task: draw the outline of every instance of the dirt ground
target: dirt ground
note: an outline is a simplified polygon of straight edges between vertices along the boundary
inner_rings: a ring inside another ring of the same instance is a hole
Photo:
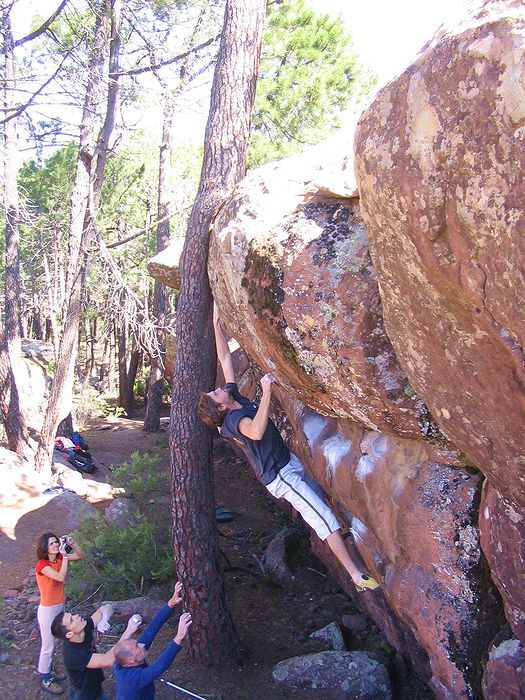
[[[225,572],[232,616],[247,654],[241,665],[232,662],[217,668],[203,668],[183,649],[172,666],[165,674],[165,678],[209,700],[276,700],[288,698],[331,698],[330,694],[285,691],[272,680],[272,668],[280,660],[321,650],[319,643],[308,639],[309,634],[333,621],[340,623],[342,616],[360,614],[360,610],[333,583],[320,563],[310,553],[306,531],[293,585],[282,587],[263,577],[257,560],[262,554],[259,543],[293,522],[277,506],[243,463],[218,440],[215,449],[216,503],[228,506],[234,517],[233,522],[219,525],[221,549],[231,565]],[[6,602],[0,608],[0,637],[11,639],[9,648],[0,649],[0,694],[2,700],[43,700],[52,697],[40,689],[36,667],[40,644],[35,622],[38,597],[32,588],[33,546],[38,533],[53,529],[60,530],[59,514],[53,514],[52,499],[46,507],[25,515],[23,528],[16,529],[16,555],[11,541],[4,537],[0,541],[0,561],[4,563],[0,591],[18,586],[29,576],[25,601],[15,610]],[[83,433],[99,467],[95,479],[111,482],[111,465],[121,465],[134,450],[161,453],[161,467],[170,469],[166,433],[148,435],[143,433],[141,421],[114,419]],[[372,624],[365,621],[366,629],[345,631],[345,641],[349,650],[373,650],[381,655],[393,671],[395,697],[404,700],[414,700],[432,697],[407,671],[402,662]],[[154,659],[174,633],[174,627],[165,625],[148,654]],[[156,682],[156,698],[173,700],[189,696]],[[110,671],[106,671],[105,691],[114,698],[115,688]],[[56,654],[57,667],[61,668],[60,654]],[[2,661],[2,651],[9,657]]]

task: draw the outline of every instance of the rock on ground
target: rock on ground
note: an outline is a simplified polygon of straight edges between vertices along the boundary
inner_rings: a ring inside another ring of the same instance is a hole
[[[319,690],[332,690],[340,693],[339,697],[352,698],[356,700],[390,700],[392,696],[389,677],[386,668],[369,654],[365,652],[327,651],[293,658],[281,662],[274,667],[273,676],[275,680],[290,689]]]

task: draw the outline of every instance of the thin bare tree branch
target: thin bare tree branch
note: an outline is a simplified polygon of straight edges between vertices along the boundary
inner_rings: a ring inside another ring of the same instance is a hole
[[[19,116],[33,103],[36,98],[56,77],[60,71],[65,61],[73,50],[72,47],[66,54],[55,71],[48,80],[43,83],[32,95],[28,101],[18,107],[14,110],[8,110],[12,113],[10,114],[0,121],[0,126]]]
[[[25,37],[14,42],[14,46],[17,47],[26,43],[36,38],[47,31],[47,30],[54,21],[60,14],[66,5],[69,0],[63,0],[60,5],[54,13],[36,30],[30,34]]]
[[[143,68],[132,69],[125,71],[120,71],[117,73],[110,73],[110,77],[114,77],[124,75],[128,76],[142,74],[147,72],[151,72],[164,66],[166,66],[183,59],[189,55],[197,52],[209,46],[219,39],[221,35],[217,35],[203,43],[170,59],[161,62],[155,65],[148,66]]]

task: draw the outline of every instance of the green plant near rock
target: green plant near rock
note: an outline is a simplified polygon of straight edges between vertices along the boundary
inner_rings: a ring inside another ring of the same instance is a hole
[[[169,494],[169,471],[160,467],[160,456],[147,453],[143,454],[133,451],[129,462],[124,463],[119,467],[113,468],[113,482],[115,486],[123,488],[128,497],[135,499],[138,508],[142,510],[146,509],[155,496]]]
[[[91,596],[95,599],[115,599],[145,594],[153,586],[159,585],[175,576],[175,569],[169,524],[169,483],[167,471],[161,468],[159,456],[134,452],[130,461],[114,469],[113,473],[115,485],[124,488],[127,496],[135,501],[136,511],[131,515],[127,526],[115,523],[106,523],[103,517],[84,523],[75,535],[87,554],[86,559],[77,562],[70,568],[66,585],[67,594],[76,601]]]

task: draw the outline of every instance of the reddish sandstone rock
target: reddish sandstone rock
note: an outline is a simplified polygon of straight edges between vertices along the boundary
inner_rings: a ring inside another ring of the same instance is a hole
[[[359,598],[363,606],[393,644],[411,658],[422,678],[428,682],[437,698],[473,698],[480,689],[482,655],[501,624],[500,604],[490,582],[479,544],[477,525],[481,478],[475,470],[469,471],[434,461],[424,442],[381,435],[349,421],[339,421],[301,410],[300,405],[286,405],[287,416],[296,415],[296,450],[352,528],[355,544],[368,570],[381,583],[382,593],[363,593]],[[317,542],[314,547],[332,570],[339,573],[338,579],[345,590],[353,592],[349,580],[326,547]],[[457,455],[450,451],[448,461],[453,465]]]
[[[523,436],[525,432],[524,278],[525,238],[525,15],[522,2],[502,1],[485,2],[482,12],[452,30],[443,30],[407,71],[380,91],[370,107],[361,117],[356,134],[356,164],[363,216],[367,226],[372,258],[378,273],[387,331],[399,360],[414,387],[451,440],[477,464],[507,501],[525,507]]]
[[[348,197],[337,196],[324,185],[319,169],[302,156],[266,165],[249,175],[237,188],[217,217],[211,241],[210,274],[214,294],[225,327],[242,345],[252,361],[265,371],[274,370],[280,385],[320,413],[352,418],[374,429],[414,437],[433,430],[427,411],[414,393],[398,364],[383,326],[381,305],[375,271],[369,258],[367,237],[353,189],[347,186]]]
[[[481,519],[482,543],[505,604],[506,615],[517,637],[525,641],[525,555],[522,542],[525,534],[525,465],[523,438],[525,425],[524,290],[523,262],[525,254],[525,19],[522,2],[485,2],[483,11],[454,31],[441,33],[410,69],[383,90],[360,121],[356,136],[356,162],[363,213],[369,235],[371,254],[378,271],[384,306],[385,324],[399,359],[411,381],[449,437],[484,471],[494,489],[487,488]]]
[[[524,583],[525,561],[525,512],[507,501],[487,482],[484,486],[480,509],[479,529],[482,546],[492,571],[493,578],[500,591],[504,604],[506,616],[515,634],[525,646],[525,600]]]
[[[483,694],[486,700],[498,699],[505,700],[522,700],[525,696],[525,650],[518,640],[512,639],[501,643],[491,650],[483,678]]]

